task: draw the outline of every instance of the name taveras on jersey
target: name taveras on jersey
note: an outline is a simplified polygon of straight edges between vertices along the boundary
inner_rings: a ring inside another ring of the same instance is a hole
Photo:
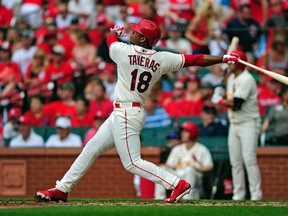
[[[128,55],[128,56],[130,60],[130,65],[137,65],[145,67],[153,71],[154,73],[157,69],[161,65],[154,60],[150,60],[152,59],[143,56],[135,55]]]

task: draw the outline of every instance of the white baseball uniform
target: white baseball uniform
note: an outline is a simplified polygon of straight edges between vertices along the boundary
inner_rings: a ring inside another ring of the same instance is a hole
[[[118,79],[115,89],[115,93],[114,110],[106,121],[102,125],[96,134],[87,144],[81,153],[61,180],[56,182],[56,188],[64,192],[70,192],[72,188],[90,168],[99,155],[115,147],[126,170],[135,174],[162,185],[167,189],[174,189],[178,183],[180,179],[167,171],[149,162],[142,159],[140,153],[140,133],[145,123],[144,102],[150,92],[152,87],[159,79],[163,74],[172,71],[176,71],[182,68],[184,64],[184,56],[180,54],[175,54],[167,52],[157,52],[153,50],[143,48],[139,46],[126,44],[125,43],[113,41],[109,46],[110,56],[115,63],[117,63]]]
[[[202,181],[203,173],[196,170],[194,166],[209,166],[213,167],[213,162],[212,157],[208,149],[203,144],[196,142],[192,147],[188,149],[185,143],[175,146],[170,153],[166,163],[167,166],[170,167],[168,170],[173,173],[180,178],[185,180],[191,184],[192,188],[198,188],[202,186]],[[162,199],[166,198],[166,191],[164,187],[160,185],[155,185],[155,199]],[[182,198],[187,199],[199,199],[200,197],[199,191],[191,190],[189,194],[186,195]]]
[[[247,172],[251,197],[251,199],[262,199],[261,180],[259,168],[257,164],[256,151],[260,129],[260,116],[257,101],[257,94],[256,83],[251,74],[245,70],[236,77],[232,72],[227,81],[227,99],[232,99],[236,97],[240,98],[244,100],[240,110],[235,111],[231,108],[228,109],[228,114],[230,125],[228,139],[230,162],[232,167],[233,187],[233,199],[238,200],[245,199],[246,192],[245,183],[245,176],[243,164],[244,163]]]

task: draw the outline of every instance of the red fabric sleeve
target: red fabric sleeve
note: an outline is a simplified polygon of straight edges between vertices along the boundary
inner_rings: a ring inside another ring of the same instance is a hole
[[[106,42],[108,46],[109,49],[111,45],[111,44],[115,42],[118,42],[118,39],[116,35],[114,34],[109,34],[106,40]]]
[[[184,62],[184,67],[196,65],[198,66],[202,66],[202,65],[204,62],[204,56],[203,54],[199,54],[195,55],[184,54],[185,64]]]

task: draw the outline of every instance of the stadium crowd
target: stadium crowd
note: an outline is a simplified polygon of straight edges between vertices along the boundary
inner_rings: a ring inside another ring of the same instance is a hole
[[[117,78],[117,69],[110,58],[105,38],[114,25],[124,26],[129,33],[129,23],[137,23],[143,18],[152,20],[161,28],[162,36],[155,49],[178,53],[224,55],[233,37],[240,37],[238,48],[246,53],[248,62],[284,75],[287,75],[288,59],[287,43],[288,39],[288,1],[276,0],[153,0],[12,0],[0,0],[0,137],[12,138],[19,134],[19,124],[29,124],[33,127],[57,126],[57,117],[68,117],[72,127],[91,127],[89,138],[97,132],[99,125],[113,110],[114,89]],[[227,120],[225,108],[216,105],[211,102],[215,87],[225,85],[226,65],[219,64],[209,68],[202,68],[194,66],[164,76],[154,88],[145,106],[147,117],[146,127],[163,127],[171,125],[180,117],[199,117],[208,110],[214,116]],[[269,112],[270,108],[283,104],[283,85],[267,76],[248,68],[257,83],[259,108],[263,119]],[[274,119],[269,113],[269,126],[273,125]],[[268,125],[267,121],[262,132],[267,132]],[[129,42],[129,37],[124,37],[122,42]]]

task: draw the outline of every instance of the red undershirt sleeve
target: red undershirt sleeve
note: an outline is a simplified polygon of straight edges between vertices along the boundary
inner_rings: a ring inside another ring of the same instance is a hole
[[[202,66],[204,62],[204,56],[203,54],[199,54],[195,55],[184,54],[184,56],[185,62],[183,67],[191,66],[195,65],[198,66]]]
[[[119,42],[118,39],[118,38],[115,34],[112,34],[108,35],[108,36],[106,40],[106,42],[108,46],[109,49],[111,45],[111,44],[115,42]]]

